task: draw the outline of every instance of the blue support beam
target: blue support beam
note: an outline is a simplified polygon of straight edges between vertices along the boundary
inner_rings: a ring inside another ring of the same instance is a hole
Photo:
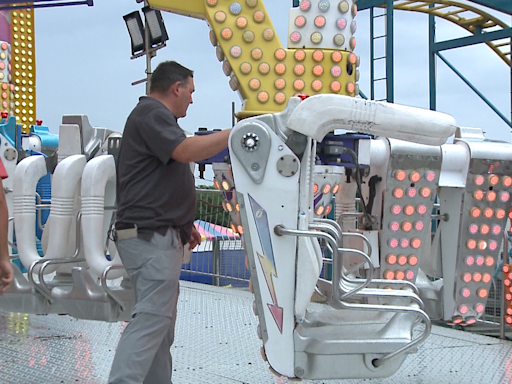
[[[435,45],[435,16],[429,14],[429,109],[435,111],[437,107],[436,102],[436,96],[437,92],[436,83],[436,53],[434,49]],[[432,3],[430,6],[431,7],[435,6]]]
[[[468,0],[474,3],[482,5],[498,11],[506,13],[512,15],[512,2],[509,0]],[[387,0],[359,0],[357,3],[359,11],[373,7],[385,6]]]
[[[441,42],[435,43],[433,48],[434,52],[467,46],[486,42],[501,39],[510,38],[512,34],[512,28],[507,28],[502,30],[496,31],[477,34],[471,36],[449,40]]]
[[[493,111],[512,129],[512,122],[505,117],[482,93],[465,77],[445,58],[438,51],[437,56],[454,72],[458,75],[460,79],[474,91]]]

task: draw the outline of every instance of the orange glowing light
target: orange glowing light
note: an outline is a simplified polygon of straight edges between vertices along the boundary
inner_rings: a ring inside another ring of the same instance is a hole
[[[410,175],[409,177],[410,181],[414,183],[418,182],[421,178],[421,176],[419,172],[415,171],[413,171]]]
[[[284,60],[286,57],[286,51],[284,49],[280,48],[276,50],[274,54],[275,58],[280,61]]]
[[[415,211],[415,208],[411,205],[406,205],[404,208],[404,213],[409,216],[413,215]]]
[[[322,193],[325,194],[326,194],[330,192],[331,190],[331,186],[330,184],[326,184],[323,186]]]
[[[324,58],[324,52],[321,50],[315,50],[313,53],[313,60],[316,62],[321,62]]]
[[[342,86],[340,82],[335,80],[330,83],[330,88],[332,92],[337,93],[341,91]]]
[[[386,262],[390,265],[392,265],[396,264],[397,260],[397,256],[393,254],[388,254],[386,257]]]
[[[473,275],[473,281],[477,282],[478,284],[482,279],[482,274],[478,272],[475,272]]]
[[[313,187],[313,193],[316,195],[319,189],[319,188],[318,184],[315,183]]]
[[[481,209],[477,207],[473,207],[470,211],[470,215],[474,218],[478,218],[481,214]]]
[[[228,40],[232,38],[233,34],[232,30],[229,28],[223,28],[221,31],[221,36],[224,40]]]
[[[486,249],[487,249],[488,243],[487,245],[487,241],[483,240],[479,240],[481,241],[478,241],[478,249],[482,251]]]
[[[254,91],[258,90],[260,88],[261,84],[260,80],[255,78],[254,78],[249,81],[249,88]]]
[[[397,179],[399,181],[404,181],[406,177],[406,172],[402,170],[396,170],[394,174],[395,179]]]
[[[259,48],[254,48],[251,52],[251,56],[253,60],[259,60],[261,59],[263,55],[263,51]]]
[[[389,270],[386,270],[384,274],[384,278],[388,280],[394,280],[395,276],[395,273],[393,271]]]
[[[319,216],[323,214],[324,213],[324,209],[325,209],[323,205],[321,205],[317,207],[315,213]]]
[[[431,189],[427,187],[423,187],[422,189],[421,187],[420,193],[422,197],[426,198],[430,197],[431,193]]]
[[[334,63],[338,63],[342,61],[343,56],[341,52],[339,51],[333,51],[331,55],[331,59]]]
[[[255,11],[253,15],[253,18],[255,22],[260,23],[264,21],[265,17],[265,13],[263,11],[257,10],[259,11]]]
[[[269,73],[270,71],[270,65],[268,63],[264,62],[263,62],[259,64],[258,69],[261,74],[265,75]]]
[[[401,227],[404,232],[408,232],[412,230],[412,223],[409,221],[404,221],[401,226]]]
[[[507,188],[511,186],[512,184],[512,177],[508,176],[504,176],[502,179],[502,182],[503,186],[507,187]]]
[[[487,201],[492,202],[496,200],[496,192],[492,191],[488,191],[486,195],[486,197]]]
[[[264,103],[268,102],[269,98],[269,94],[265,91],[262,91],[258,93],[257,98],[260,103]]]
[[[401,188],[395,188],[392,193],[394,198],[401,199],[404,195],[404,190]]]
[[[473,193],[473,198],[476,200],[482,200],[484,195],[484,192],[482,190],[478,189]]]
[[[294,89],[297,91],[302,91],[305,87],[305,82],[301,79],[296,79],[293,84]]]
[[[404,271],[399,270],[399,271],[396,272],[396,280],[403,280],[405,279],[405,275]]]
[[[487,256],[485,259],[485,265],[489,267],[490,267],[494,265],[494,258],[491,256]]]
[[[355,90],[355,86],[354,83],[350,82],[348,84],[347,82],[346,88],[347,92],[351,94],[352,92],[353,94]]]
[[[286,72],[286,68],[285,64],[281,63],[277,63],[279,64],[276,64],[274,69],[277,75],[282,75]]]
[[[483,185],[485,179],[484,178],[482,175],[476,175],[474,178],[474,184],[479,186]]]
[[[483,298],[487,297],[488,293],[487,289],[483,288],[479,288],[477,291],[477,293],[478,297]]]
[[[334,194],[336,194],[339,190],[340,187],[339,184],[335,184],[333,187],[332,192]]]
[[[274,85],[276,89],[281,90],[285,88],[286,86],[286,82],[283,78],[279,78],[275,80]]]
[[[247,18],[242,16],[241,16],[237,18],[236,23],[237,27],[241,29],[245,28],[247,26],[248,22]]]
[[[494,212],[492,208],[487,207],[484,211],[484,216],[487,218],[492,218],[492,217],[494,214]]]
[[[498,184],[499,180],[499,176],[498,176],[494,174],[488,176],[488,180],[489,184],[493,185],[494,186]]]
[[[401,267],[402,266],[408,263],[406,262],[408,261],[406,256],[404,255],[400,255],[398,258],[398,263]]]
[[[323,88],[323,84],[322,81],[317,79],[312,82],[311,86],[314,91],[318,92]]]
[[[298,76],[302,76],[304,74],[305,70],[305,68],[303,64],[296,64],[293,69],[294,73]]]
[[[417,265],[419,260],[417,256],[413,255],[410,255],[408,261],[409,265],[414,266],[416,266]]]
[[[411,241],[411,247],[415,249],[421,248],[420,247],[422,243],[420,239],[418,238],[413,238]]]
[[[348,61],[352,64],[356,64],[357,60],[357,57],[354,53],[350,53],[348,59]]]
[[[285,103],[284,102],[286,101],[286,97],[285,93],[281,92],[277,92],[274,97],[274,99],[275,103],[280,105]]]
[[[322,75],[324,73],[324,69],[322,65],[315,65],[312,70],[313,74],[318,77]]]
[[[489,233],[490,229],[489,225],[485,224],[481,225],[480,229],[480,233],[484,235],[487,235]]]
[[[472,239],[469,239],[466,243],[467,248],[471,250],[474,250],[476,247],[476,240]]]
[[[295,60],[300,61],[301,61],[305,60],[306,56],[306,52],[303,50],[297,50],[294,52],[294,56]]]
[[[307,21],[305,17],[301,15],[296,17],[294,22],[297,27],[300,28],[304,27],[306,25],[306,21]]]
[[[492,277],[489,273],[484,273],[482,279],[483,282],[485,283],[489,283],[491,281]]]
[[[314,23],[317,28],[323,28],[325,26],[326,22],[326,20],[324,16],[318,16],[314,18]]]
[[[497,219],[501,219],[505,218],[506,214],[506,211],[503,209],[497,209],[495,214]]]
[[[469,273],[464,273],[462,276],[462,280],[467,283],[469,283],[472,279],[472,275]]]

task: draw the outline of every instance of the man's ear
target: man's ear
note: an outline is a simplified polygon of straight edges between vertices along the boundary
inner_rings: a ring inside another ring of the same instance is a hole
[[[178,81],[171,85],[171,86],[169,90],[169,93],[170,91],[172,95],[177,96],[178,96],[179,92],[179,88],[182,86],[181,82]]]

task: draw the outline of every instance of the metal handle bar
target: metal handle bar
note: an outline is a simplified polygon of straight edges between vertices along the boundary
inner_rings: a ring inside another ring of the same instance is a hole
[[[37,291],[43,295],[49,302],[51,305],[55,301],[51,295],[51,290],[48,286],[44,280],[44,271],[48,265],[57,265],[62,264],[77,263],[85,261],[85,259],[74,259],[67,258],[63,259],[43,259],[34,261],[30,266],[28,272],[28,279]],[[38,271],[39,283],[36,283],[33,276],[35,267],[39,264],[43,264]]]
[[[124,269],[124,265],[111,265],[106,267],[101,276],[101,286],[108,296],[115,302],[119,305],[121,311],[125,311],[125,306],[124,302],[115,295],[110,289],[107,284],[107,276],[111,269]]]

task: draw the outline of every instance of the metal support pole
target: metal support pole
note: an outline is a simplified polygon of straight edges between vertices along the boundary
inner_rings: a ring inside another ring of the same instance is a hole
[[[435,37],[435,16],[430,14],[429,15],[429,104],[430,110],[436,110],[436,52],[434,51]],[[430,4],[428,8],[433,8],[436,4]]]
[[[152,56],[150,52],[149,53],[150,47],[150,35],[147,18],[145,15],[144,22],[145,43],[146,67],[147,80],[146,83],[146,95],[149,95],[150,91],[151,75],[151,60]],[[149,5],[147,0],[144,1],[145,6],[149,6]]]
[[[374,82],[375,76],[375,64],[374,57],[375,53],[374,42],[374,7],[371,7],[370,10],[370,99],[375,101],[375,86]]]
[[[391,103],[394,102],[394,69],[393,65],[394,61],[394,36],[393,32],[394,28],[393,15],[393,8],[394,0],[386,0],[386,67],[386,100]]]
[[[215,237],[212,241],[212,268],[213,280],[212,282],[214,286],[220,286],[220,274],[221,270],[220,265],[220,240],[219,240]]]

